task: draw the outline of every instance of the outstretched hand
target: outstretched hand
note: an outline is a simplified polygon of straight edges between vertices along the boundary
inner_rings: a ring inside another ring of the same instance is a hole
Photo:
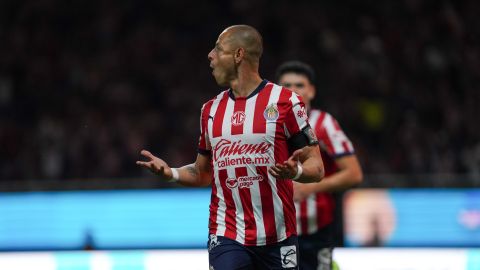
[[[297,149],[299,150],[294,151],[292,155],[287,159],[289,160],[284,161],[283,164],[279,163],[275,164],[276,165],[269,168],[269,173],[278,179],[291,179],[295,177],[298,171],[297,165],[299,158],[303,151],[302,149]]]
[[[165,161],[153,155],[153,154],[146,150],[141,150],[140,154],[148,159],[147,161],[137,161],[136,164],[139,165],[148,169],[153,173],[159,176],[160,176],[160,178],[164,180],[168,180],[172,178],[172,171]]]

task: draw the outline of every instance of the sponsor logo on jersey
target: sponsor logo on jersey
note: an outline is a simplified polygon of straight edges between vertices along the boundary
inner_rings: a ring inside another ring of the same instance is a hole
[[[258,175],[254,176],[244,176],[237,178],[239,179],[227,178],[226,181],[226,185],[231,189],[236,188],[238,185],[238,188],[249,188],[253,185],[255,181],[261,181],[263,180],[263,176],[261,175]]]
[[[271,165],[274,163],[270,161],[270,157],[266,156],[260,157],[248,157],[242,156],[244,157],[239,157],[233,158],[225,157],[224,159],[216,161],[215,163],[218,167],[219,168],[223,168],[231,166],[239,166],[252,164],[260,166]]]
[[[279,116],[279,112],[276,104],[272,104],[268,105],[264,112],[264,118],[268,121],[275,121],[277,120]]]
[[[231,118],[231,121],[234,126],[238,126],[243,124],[245,120],[246,116],[244,112],[242,111],[238,111],[234,113]]]
[[[236,179],[232,178],[227,178],[225,182],[226,182],[226,186],[231,189],[236,188],[238,185],[238,181]]]
[[[213,160],[216,161],[221,158],[235,155],[239,155],[246,156],[244,155],[262,154],[266,154],[272,145],[266,142],[262,142],[258,144],[244,144],[241,140],[232,142],[232,141],[225,139],[221,139],[215,146],[213,149]]]

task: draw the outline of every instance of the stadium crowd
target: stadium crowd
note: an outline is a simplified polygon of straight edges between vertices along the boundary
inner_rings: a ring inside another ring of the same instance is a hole
[[[197,145],[184,143],[195,141],[199,133],[200,105],[220,91],[211,75],[207,56],[219,31],[229,24],[244,23],[255,26],[264,36],[265,50],[260,74],[273,81],[275,68],[283,61],[297,59],[310,63],[317,71],[317,97],[313,105],[323,108],[335,116],[352,139],[366,175],[395,174],[399,175],[448,174],[468,175],[467,179],[480,179],[480,127],[478,120],[480,100],[480,21],[476,18],[480,12],[480,2],[472,0],[454,1],[414,0],[392,1],[270,1],[266,0],[230,1],[125,1],[102,0],[97,1],[19,0],[0,1],[0,180],[140,177],[145,173],[135,165],[140,148],[148,148],[169,159],[169,163],[175,166],[187,162],[195,153]],[[375,186],[378,180],[366,177],[365,185]],[[413,181],[404,183],[405,187],[422,184]],[[456,180],[459,187],[473,184]],[[433,186],[443,185],[432,181]]]

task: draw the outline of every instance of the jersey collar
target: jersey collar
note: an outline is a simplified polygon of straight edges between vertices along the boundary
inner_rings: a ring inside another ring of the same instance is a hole
[[[247,99],[254,96],[260,92],[261,90],[265,88],[265,86],[268,82],[268,80],[264,79],[250,95],[245,98],[246,99]],[[231,89],[229,89],[228,93],[229,97],[233,100],[236,100],[235,95],[234,97],[233,90]]]

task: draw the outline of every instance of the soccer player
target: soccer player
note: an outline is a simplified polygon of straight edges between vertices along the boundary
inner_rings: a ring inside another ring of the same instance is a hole
[[[341,224],[336,224],[339,220],[334,219],[335,211],[341,211],[335,205],[335,201],[340,201],[334,196],[341,196],[336,192],[341,191],[360,183],[363,177],[362,172],[351,142],[342,130],[334,117],[327,112],[311,108],[310,104],[315,95],[316,91],[314,84],[314,71],[309,65],[298,61],[290,61],[279,66],[277,70],[277,79],[279,84],[293,91],[302,97],[308,111],[310,124],[318,139],[325,168],[325,177],[321,182],[309,184],[294,183],[294,196],[297,213],[297,228],[300,251],[300,270],[332,269],[332,250],[338,241],[335,237],[335,228],[341,227]]]
[[[140,151],[147,161],[137,161],[137,164],[147,168],[164,180],[172,180],[186,186],[200,186],[213,185],[210,207],[208,248],[210,269],[220,270],[243,269],[298,269],[298,245],[296,233],[296,222],[292,180],[300,182],[319,182],[323,177],[323,166],[317,140],[309,125],[305,107],[299,96],[289,90],[261,78],[258,71],[263,48],[262,38],[256,29],[246,25],[235,25],[225,29],[219,36],[214,47],[208,55],[213,76],[219,86],[228,88],[202,106],[200,124],[200,135],[196,161],[192,164],[177,168],[170,168],[166,162],[145,150]]]

